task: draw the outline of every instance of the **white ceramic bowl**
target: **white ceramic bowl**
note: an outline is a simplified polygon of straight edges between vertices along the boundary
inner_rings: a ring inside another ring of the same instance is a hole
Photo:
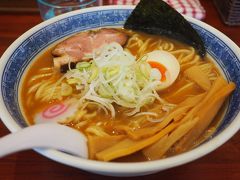
[[[6,51],[1,58],[0,63],[0,83],[1,87],[0,94],[0,115],[3,122],[8,128],[12,132],[19,130],[27,125],[21,113],[19,106],[18,92],[20,80],[25,69],[38,53],[46,47],[59,39],[77,32],[94,28],[105,27],[121,27],[126,19],[129,15],[134,7],[132,6],[105,6],[80,10],[61,15],[44,22],[36,26],[25,33],[14,42]],[[59,151],[46,149],[34,149],[39,153],[51,159],[61,163],[94,173],[115,176],[134,176],[150,174],[186,163],[194,160],[203,156],[217,148],[229,139],[239,130],[240,124],[239,109],[240,111],[240,95],[239,90],[240,86],[240,50],[230,39],[220,32],[212,27],[202,22],[192,18],[186,17],[187,19],[199,33],[203,39],[206,45],[207,52],[213,56],[217,63],[224,73],[227,79],[236,82],[237,88],[230,99],[227,111],[220,126],[212,138],[208,140],[194,149],[185,153],[165,159],[147,162],[133,163],[122,163],[104,162],[82,159]]]

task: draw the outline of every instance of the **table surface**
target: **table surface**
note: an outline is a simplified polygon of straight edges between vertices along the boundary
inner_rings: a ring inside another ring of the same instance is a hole
[[[172,179],[199,179],[204,177],[206,179],[240,179],[240,133],[238,133],[226,143],[216,150],[208,155],[193,162],[174,168],[160,172],[156,174],[141,177],[143,179],[159,179],[163,178]],[[113,177],[107,177],[93,174],[82,171],[81,170],[66,166],[50,160],[42,156],[31,150],[10,155],[1,159],[0,160],[0,180],[11,179],[113,179]],[[0,56],[14,40],[27,30],[36,25],[42,21],[38,13],[22,13],[6,12],[0,14]],[[234,41],[240,47],[240,27],[231,27],[223,24],[211,0],[200,0],[206,10],[207,15],[204,21],[217,29],[221,31]],[[0,137],[1,137],[9,133],[9,132],[2,122],[0,122]],[[138,179],[139,177],[135,177],[134,179]]]

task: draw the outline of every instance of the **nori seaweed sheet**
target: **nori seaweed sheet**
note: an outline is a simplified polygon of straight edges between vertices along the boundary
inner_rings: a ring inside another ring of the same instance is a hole
[[[165,2],[161,0],[141,0],[129,17],[126,22],[124,26],[125,29],[129,29],[156,35],[162,35],[166,36],[170,38],[176,39],[191,46],[193,46],[201,57],[205,57],[206,51],[203,41],[199,35],[187,20],[179,13]]]

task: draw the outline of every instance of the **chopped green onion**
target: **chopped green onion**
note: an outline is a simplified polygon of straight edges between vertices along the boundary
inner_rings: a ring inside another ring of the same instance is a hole
[[[64,96],[71,95],[73,86],[82,93],[79,102],[94,102],[102,108],[109,111],[113,118],[115,115],[115,110],[112,104],[113,102],[120,106],[133,109],[126,115],[133,115],[139,112],[143,106],[152,103],[155,99],[159,100],[160,98],[155,91],[160,82],[155,79],[150,77],[152,69],[150,65],[146,61],[147,57],[143,56],[141,59],[137,60],[128,52],[123,50],[123,49],[118,43],[112,43],[107,45],[93,54],[93,59],[89,62],[79,62],[76,66],[76,70],[67,71],[66,78],[67,85],[63,83],[63,92]]]
[[[76,64],[76,69],[81,70],[85,69],[90,67],[92,65],[88,62],[80,62]]]

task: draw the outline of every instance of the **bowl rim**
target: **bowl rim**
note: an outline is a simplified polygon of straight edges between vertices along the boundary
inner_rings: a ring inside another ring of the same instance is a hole
[[[201,157],[211,152],[216,149],[223,144],[233,136],[240,128],[240,112],[231,123],[219,134],[207,142],[198,147],[187,152],[164,159],[152,161],[140,162],[135,163],[135,162],[118,163],[116,162],[106,162],[84,159],[55,150],[38,148],[34,149],[36,151],[46,157],[55,161],[71,166],[79,168],[85,170],[93,172],[112,173],[132,173],[136,174],[146,172],[154,172],[185,164]],[[75,15],[96,11],[109,10],[113,9],[120,10],[131,10],[136,6],[120,5],[111,5],[109,6],[105,6],[93,7],[74,11],[54,17],[35,26],[26,32],[14,41],[4,53],[0,59],[0,76],[2,77],[4,68],[7,61],[15,49],[28,37],[40,29],[48,25],[58,21]],[[238,46],[230,39],[225,35],[216,29],[209,25],[196,19],[190,17],[184,16],[187,20],[213,33],[217,36],[228,45],[240,60],[240,50]],[[6,109],[2,96],[0,96],[0,116],[2,121],[9,130],[13,132],[20,130],[21,128],[14,120]],[[2,79],[0,77],[0,85],[2,83]],[[2,91],[0,87],[0,92],[2,95]]]

